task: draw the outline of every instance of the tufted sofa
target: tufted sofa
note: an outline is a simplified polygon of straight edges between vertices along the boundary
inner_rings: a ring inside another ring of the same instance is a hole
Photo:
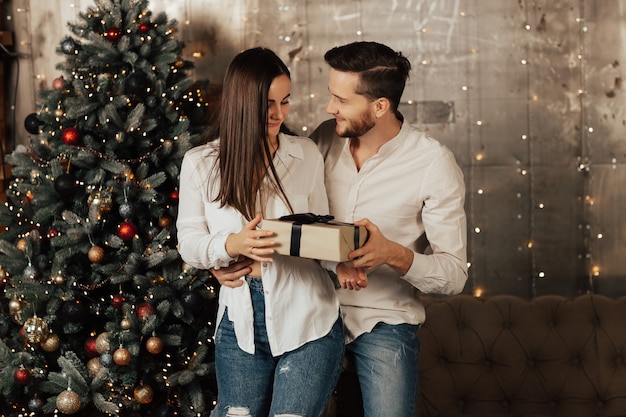
[[[603,417],[626,416],[626,298],[613,299],[598,295],[582,295],[575,298],[556,296],[541,296],[529,300],[507,295],[479,298],[463,295],[446,297],[424,297],[427,319],[420,329],[420,391],[415,417],[505,417]],[[326,417],[363,417],[358,383],[351,360],[347,356],[341,377],[327,408]]]

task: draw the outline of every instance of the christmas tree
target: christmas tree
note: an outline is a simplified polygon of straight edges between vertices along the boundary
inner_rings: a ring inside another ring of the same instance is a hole
[[[0,329],[0,415],[14,417],[59,415],[92,416],[207,416],[214,402],[213,341],[216,287],[212,277],[205,271],[197,271],[182,262],[176,248],[177,189],[179,169],[184,153],[199,142],[205,124],[208,105],[185,72],[193,65],[182,58],[183,44],[176,40],[176,23],[163,13],[152,15],[145,0],[98,0],[68,26],[71,35],[60,41],[58,52],[65,60],[56,67],[63,74],[54,80],[50,89],[39,92],[38,111],[25,118],[25,128],[31,134],[29,146],[14,150],[6,159],[13,169],[5,206],[0,206],[0,222],[5,229],[0,236]]]

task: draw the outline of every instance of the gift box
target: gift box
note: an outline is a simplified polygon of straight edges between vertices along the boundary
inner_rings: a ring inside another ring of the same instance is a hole
[[[276,242],[274,248],[278,254],[322,260],[341,262],[349,260],[347,256],[349,252],[362,246],[367,240],[367,228],[349,223],[338,222],[334,221],[332,216],[320,216],[309,213],[284,216],[279,219],[271,219],[263,220],[261,227],[264,230],[271,230],[276,234],[269,238]]]

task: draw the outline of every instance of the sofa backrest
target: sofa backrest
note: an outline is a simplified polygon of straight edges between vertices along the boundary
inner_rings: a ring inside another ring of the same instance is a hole
[[[436,417],[465,415],[534,415],[568,417],[601,417],[626,415],[626,298],[612,299],[598,295],[583,295],[573,299],[559,296],[541,296],[529,300],[507,295],[479,298],[463,295],[444,297],[422,297],[426,308],[426,321],[420,329],[420,392],[417,415],[421,417]]]

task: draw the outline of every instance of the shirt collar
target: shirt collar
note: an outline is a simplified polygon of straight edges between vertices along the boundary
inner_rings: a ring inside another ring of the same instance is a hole
[[[304,160],[304,155],[302,147],[297,142],[295,137],[281,133],[279,135],[279,146],[277,152],[276,152],[279,158],[284,159],[288,157],[292,157],[300,160]]]
[[[403,121],[400,129],[397,135],[387,142],[380,147],[378,154],[382,155],[392,151],[403,144],[408,136],[409,128],[409,124]]]
[[[409,124],[405,122],[402,117],[401,121],[402,121],[401,127],[397,135],[387,142],[381,146],[378,152],[378,155],[383,155],[387,153],[391,152],[403,143],[404,143],[408,135],[410,128]],[[343,148],[346,152],[350,153],[350,138],[341,138],[345,140]]]

